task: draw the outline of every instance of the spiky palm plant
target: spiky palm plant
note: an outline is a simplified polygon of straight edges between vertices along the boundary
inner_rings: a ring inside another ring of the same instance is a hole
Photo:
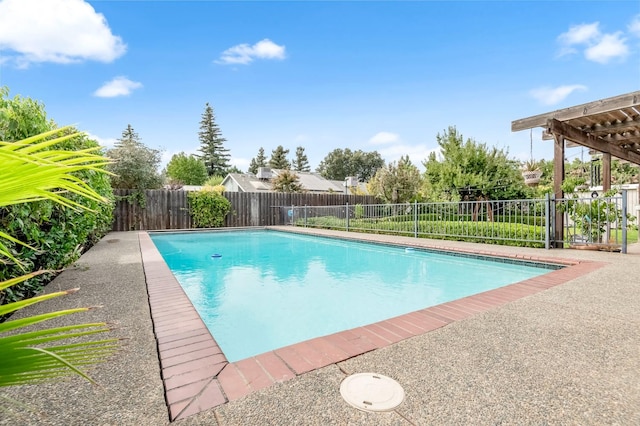
[[[108,339],[88,341],[77,341],[79,337],[110,331],[109,326],[104,322],[73,325],[43,329],[25,329],[31,326],[51,319],[91,309],[86,307],[60,311],[8,320],[0,324],[0,387],[20,384],[35,383],[63,375],[77,373],[88,380],[93,381],[81,368],[102,361],[117,348],[117,339]],[[103,201],[102,197],[73,173],[83,170],[92,170],[99,173],[105,173],[104,167],[109,161],[94,151],[100,148],[75,151],[56,150],[55,145],[68,139],[79,136],[67,127],[54,130],[15,142],[0,142],[0,207],[46,199],[51,200],[71,209],[86,210],[84,206],[68,198],[67,194],[74,193],[93,200]],[[38,296],[0,306],[0,318],[28,306],[77,291],[73,289]],[[8,249],[3,240],[26,245],[0,230],[0,263],[21,263]],[[0,292],[39,274],[52,271],[33,271],[0,283]]]

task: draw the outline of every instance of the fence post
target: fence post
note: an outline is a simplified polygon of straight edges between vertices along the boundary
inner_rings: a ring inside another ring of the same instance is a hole
[[[304,210],[304,227],[307,227],[307,206],[305,203]]]
[[[550,194],[546,192],[545,201],[545,249],[550,249],[550,235],[552,234],[551,229],[551,220],[550,222],[551,214],[551,205],[550,207],[551,201]]]
[[[551,226],[549,230],[550,234],[550,242],[552,243],[549,248],[557,248],[556,233],[556,228],[558,224],[556,220],[557,216],[557,201],[554,193],[550,197],[550,220]],[[564,241],[561,242],[564,243]]]
[[[627,189],[623,189],[622,192],[622,242],[621,253],[626,254],[627,252],[627,211],[628,207],[627,202]]]
[[[414,203],[414,238],[417,238],[418,236],[418,215],[417,204],[417,200],[415,200]]]
[[[346,218],[346,230],[348,233],[349,229],[349,204],[347,201],[346,206],[346,212],[345,210]]]

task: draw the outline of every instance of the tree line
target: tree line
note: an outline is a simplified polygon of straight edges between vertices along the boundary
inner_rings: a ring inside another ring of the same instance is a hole
[[[508,150],[492,147],[463,136],[453,125],[437,135],[438,153],[432,152],[422,163],[425,171],[421,172],[406,155],[388,165],[377,151],[367,152],[361,150],[335,149],[326,155],[314,171],[329,180],[343,181],[348,177],[355,177],[360,183],[366,183],[368,193],[390,203],[402,203],[412,201],[445,201],[515,199],[541,197],[552,190],[552,161],[531,160],[525,164],[509,156]],[[123,131],[122,136],[107,155],[116,160],[110,170],[117,175],[112,183],[115,188],[142,189],[160,188],[165,182],[171,185],[218,185],[228,173],[243,173],[238,168],[230,165],[230,155],[219,127],[216,123],[213,108],[207,103],[201,118],[198,136],[200,143],[199,154],[188,155],[182,152],[173,156],[162,173],[157,172],[160,162],[160,151],[146,147],[130,125]],[[279,144],[267,159],[264,147],[260,147],[256,156],[251,159],[248,172],[256,174],[261,167],[284,170],[273,183],[274,190],[285,192],[305,191],[298,181],[298,173],[312,171],[303,146],[297,146],[292,159],[288,158],[290,151]],[[572,163],[567,163],[567,188],[585,183],[591,177],[586,175],[587,164],[576,158]],[[612,173],[615,183],[637,182],[638,168],[614,160]],[[543,172],[541,184],[534,188],[526,186],[521,174],[523,169],[534,166]]]

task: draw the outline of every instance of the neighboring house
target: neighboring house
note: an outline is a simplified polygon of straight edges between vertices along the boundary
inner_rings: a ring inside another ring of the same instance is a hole
[[[331,180],[331,182],[338,186],[343,188],[343,193],[345,185],[347,188],[347,194],[353,194],[354,192],[358,192],[354,195],[369,195],[367,184],[366,182],[359,182],[356,177],[349,177],[344,180],[346,181],[341,181]]]
[[[274,192],[272,188],[271,181],[279,175],[284,170],[265,168],[259,168],[257,175],[249,173],[244,174],[234,173],[228,174],[224,179],[222,184],[227,192]],[[337,181],[327,180],[318,173],[304,172],[294,172],[298,177],[298,181],[307,193],[340,193],[351,194],[350,188],[347,184],[360,186],[355,178],[342,181]]]
[[[197,191],[201,190],[204,186],[194,185],[181,185],[178,187],[173,187],[170,185],[166,185],[165,184],[164,189],[177,189],[187,191]]]

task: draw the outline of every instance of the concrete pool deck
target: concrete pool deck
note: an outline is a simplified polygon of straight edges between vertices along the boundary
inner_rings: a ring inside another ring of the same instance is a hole
[[[519,423],[635,424],[640,422],[640,267],[640,246],[630,246],[630,254],[565,250],[540,250],[376,235],[351,234],[347,236],[408,245],[424,245],[457,250],[539,258],[564,262],[574,260],[593,269],[552,288],[484,309],[476,303],[473,310],[439,328],[406,339],[344,360],[335,360],[318,369],[280,381],[227,403],[174,422],[178,424],[431,424],[471,423],[476,424]],[[113,334],[127,339],[120,353],[112,360],[90,371],[101,387],[92,386],[74,377],[61,383],[5,389],[1,394],[30,403],[34,410],[19,415],[0,412],[0,424],[169,424],[158,352],[147,301],[154,298],[151,288],[148,297],[137,232],[111,233],[48,286],[48,291],[81,286],[81,292],[31,307],[27,314],[78,306],[104,304],[104,308],[66,319],[67,323],[106,320],[119,325]],[[404,388],[407,398],[396,410],[388,413],[365,413],[352,408],[340,398],[339,384],[348,374],[373,371],[396,379]],[[176,318],[166,319],[165,328],[170,331]],[[345,236],[344,232],[322,231],[324,235]],[[261,387],[261,377],[254,376],[254,387]],[[246,385],[252,386],[246,375],[241,373]],[[200,394],[201,400],[210,401],[208,396]]]

